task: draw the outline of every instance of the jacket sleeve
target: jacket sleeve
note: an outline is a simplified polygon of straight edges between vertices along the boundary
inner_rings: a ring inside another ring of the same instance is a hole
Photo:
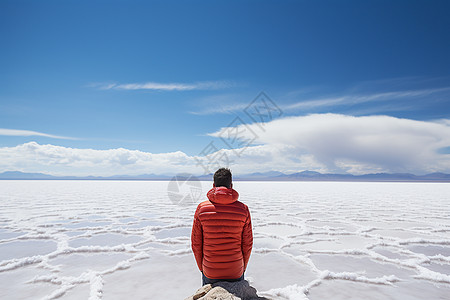
[[[199,212],[199,207],[198,207],[195,213],[194,218],[191,237],[191,245],[197,264],[200,271],[202,271],[203,249],[203,235],[201,223],[198,216]]]
[[[253,244],[253,241],[252,226],[250,213],[247,207],[248,216],[244,225],[242,235],[242,250],[244,261],[244,271],[246,270],[247,266],[250,256]]]

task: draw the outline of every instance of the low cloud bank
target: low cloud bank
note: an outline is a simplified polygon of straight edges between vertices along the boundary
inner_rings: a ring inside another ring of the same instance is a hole
[[[450,155],[439,150],[450,146],[450,120],[420,121],[384,116],[370,116],[358,117],[334,114],[315,114],[313,115],[281,118],[264,124],[249,124],[251,131],[244,127],[225,128],[210,134],[213,138],[223,136],[224,130],[232,129],[239,133],[239,138],[255,138],[254,143],[245,148],[233,149],[222,149],[207,156],[190,156],[181,151],[157,154],[123,148],[104,150],[70,148],[50,144],[42,145],[35,142],[30,142],[11,147],[0,147],[0,171],[42,172],[55,175],[96,176],[153,174],[173,174],[183,172],[202,174],[206,172],[205,165],[212,172],[218,167],[216,157],[225,156],[229,159],[229,167],[236,173],[263,172],[273,170],[289,173],[307,170],[312,170],[324,173],[333,172],[358,174],[378,172],[406,172],[420,174],[435,172],[450,173]]]
[[[251,130],[242,125],[232,128],[235,132],[240,132],[240,137],[251,139],[256,136],[255,142],[276,148],[285,150],[291,158],[297,157],[304,162],[307,157],[310,165],[327,172],[348,172],[357,174],[371,172],[400,172],[423,173],[439,171],[450,172],[450,156],[438,152],[441,149],[450,146],[450,124],[448,120],[426,121],[419,121],[386,116],[366,116],[358,117],[336,114],[313,114],[306,116],[288,117],[275,120],[268,123],[248,125]],[[222,129],[209,135],[216,137],[223,136],[223,132],[230,131],[231,127]]]

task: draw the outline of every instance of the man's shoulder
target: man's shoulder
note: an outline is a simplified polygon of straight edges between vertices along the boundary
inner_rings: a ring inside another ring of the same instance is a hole
[[[235,201],[233,204],[237,206],[241,207],[247,210],[248,210],[248,206],[244,203],[240,201]]]
[[[216,208],[214,202],[213,204],[210,200],[206,200],[204,201],[199,203],[196,210],[197,212],[211,210],[215,210]],[[240,201],[237,200],[232,203],[230,203],[222,206],[225,207],[233,207],[243,211],[249,211],[248,206],[244,203]]]
[[[239,214],[243,215],[247,217],[250,214],[248,206],[244,203],[240,201],[236,201],[231,204],[230,204],[233,208],[234,211],[239,213]]]
[[[212,203],[208,200],[201,202],[197,205],[197,209],[196,210],[197,212],[209,206],[212,206]]]
[[[211,201],[207,200],[201,202],[197,205],[197,209],[204,206],[211,204],[212,204]]]

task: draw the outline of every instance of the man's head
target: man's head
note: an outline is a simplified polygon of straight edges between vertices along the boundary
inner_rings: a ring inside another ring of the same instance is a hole
[[[223,186],[229,188],[233,187],[232,186],[232,176],[231,171],[227,168],[219,168],[214,174],[214,186],[216,187]]]

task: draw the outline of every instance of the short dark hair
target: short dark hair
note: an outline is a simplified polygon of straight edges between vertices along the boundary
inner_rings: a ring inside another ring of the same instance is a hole
[[[223,186],[229,188],[231,188],[232,179],[232,175],[230,170],[227,168],[220,168],[215,172],[213,177],[214,179],[214,183],[216,187]]]

